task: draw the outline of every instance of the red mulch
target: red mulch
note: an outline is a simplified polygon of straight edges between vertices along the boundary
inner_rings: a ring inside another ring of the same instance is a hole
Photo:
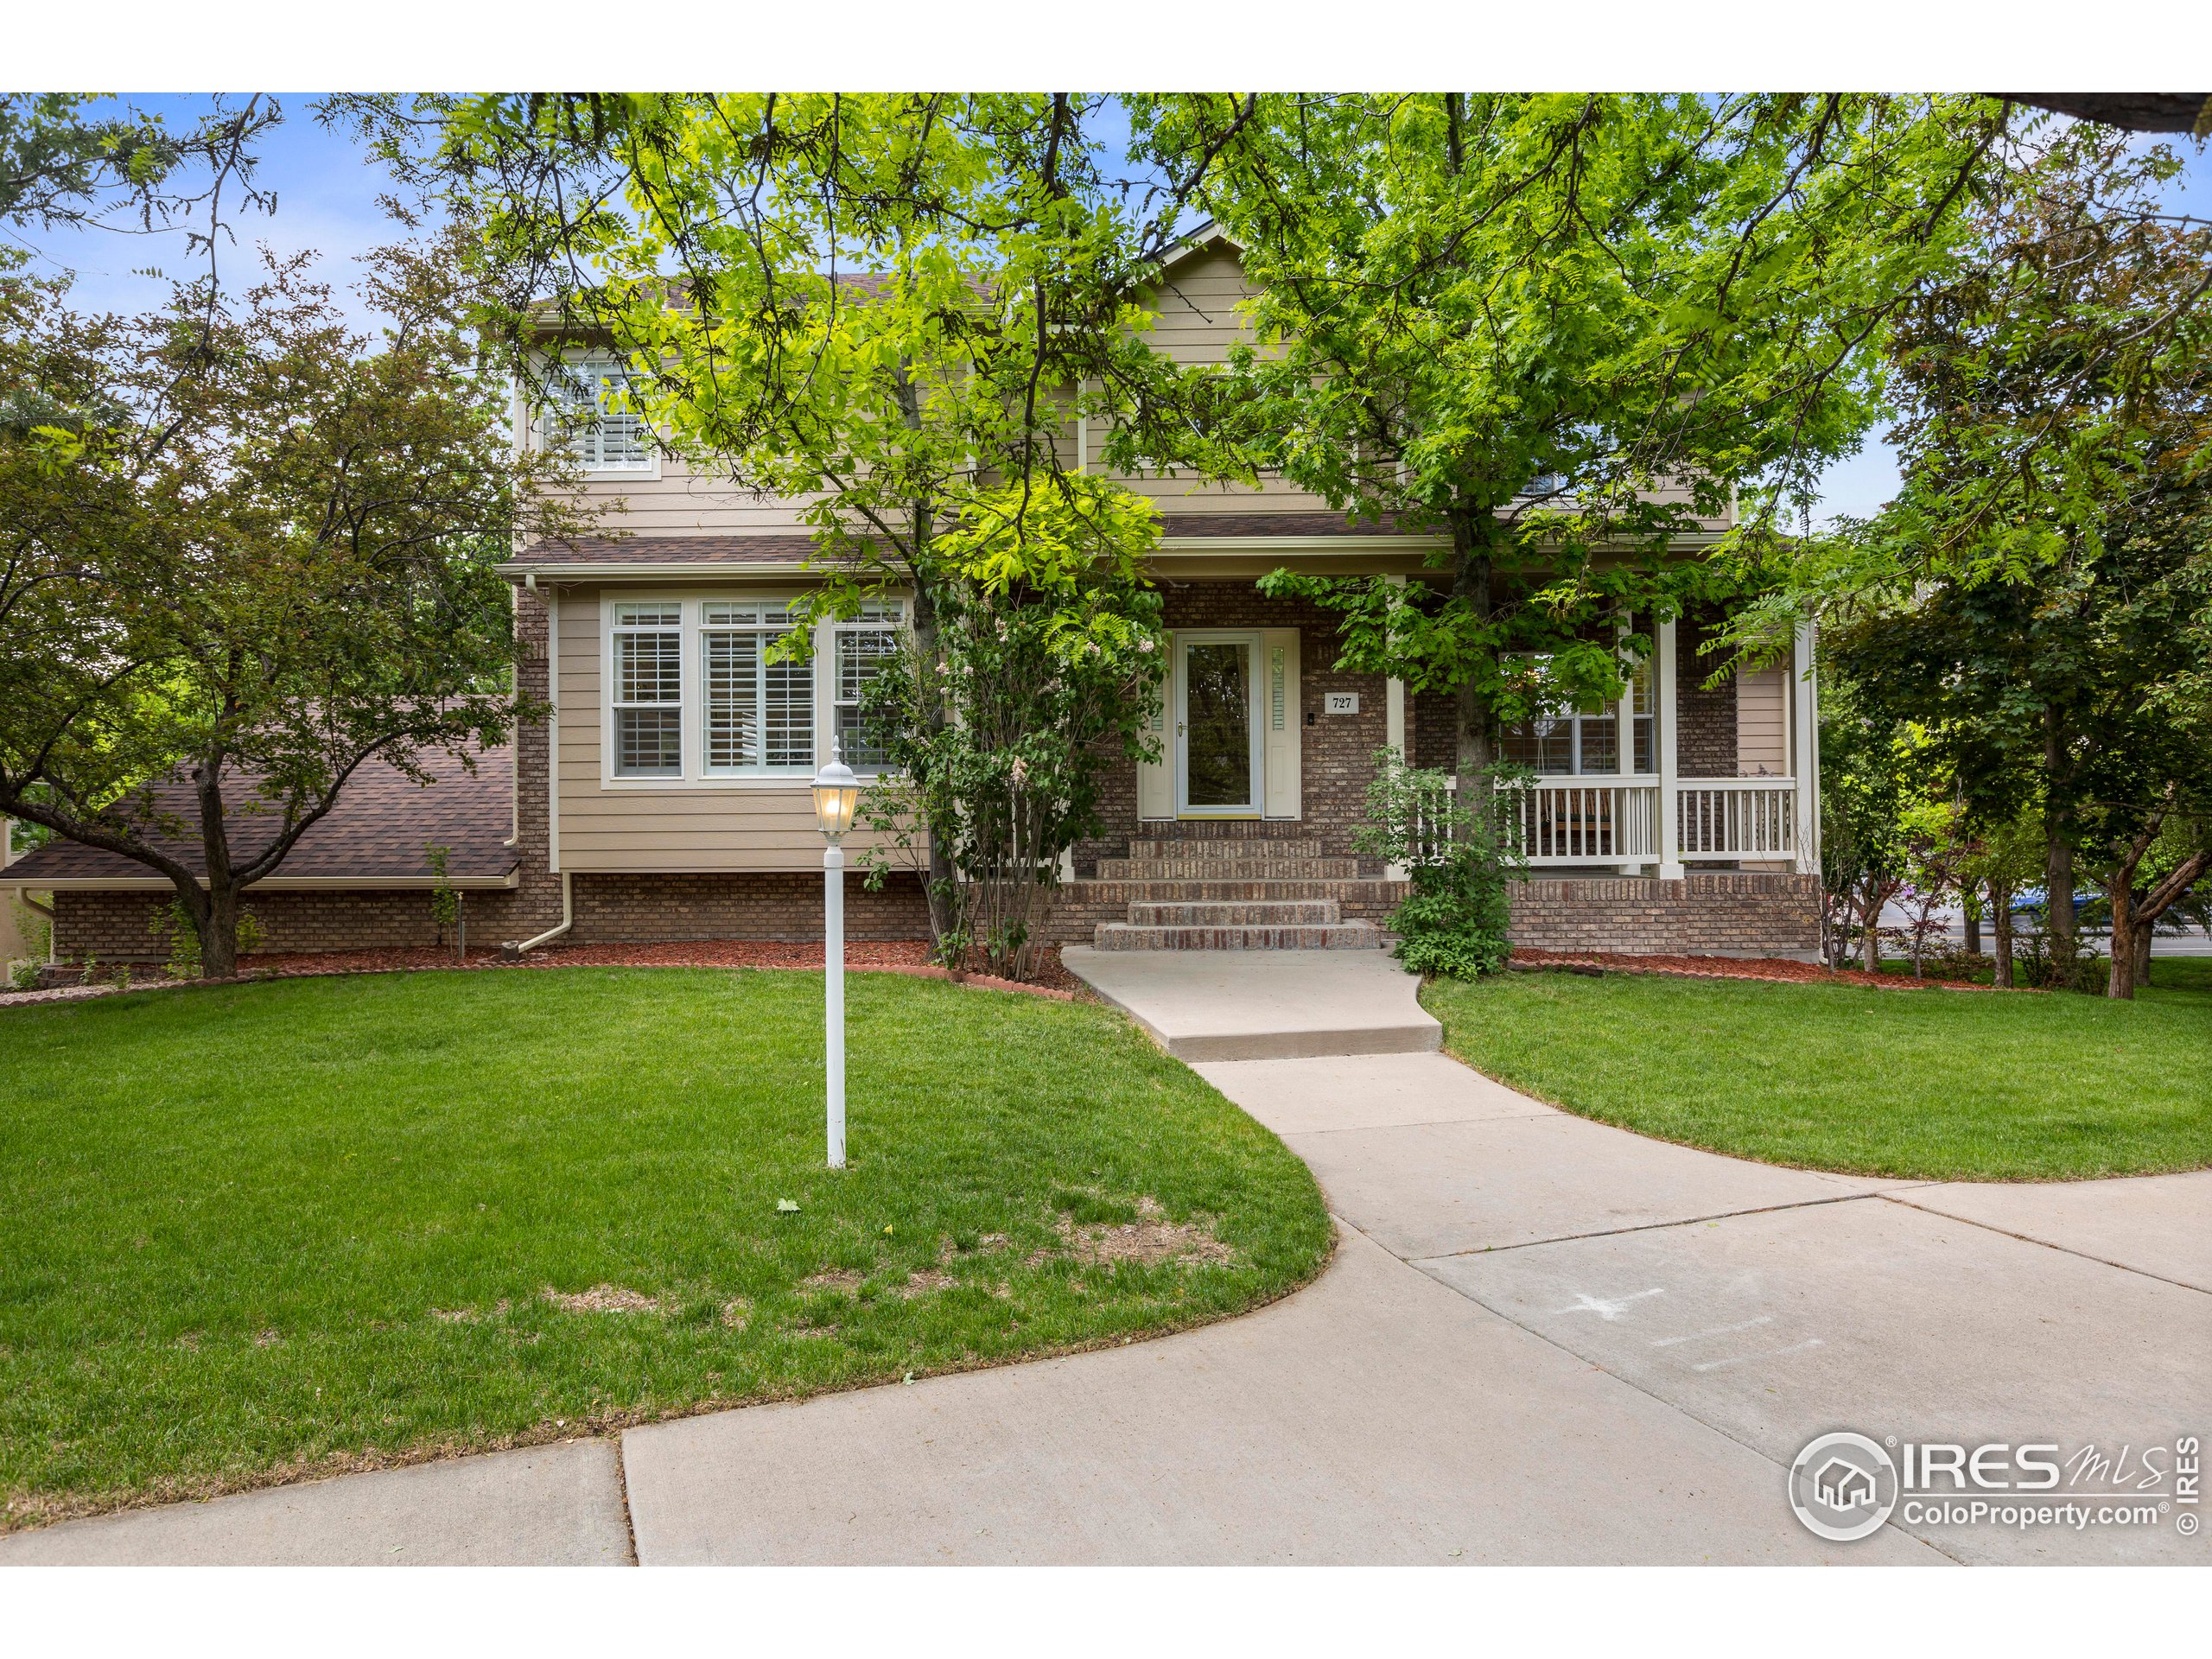
[[[433,948],[260,954],[240,959],[243,975],[283,977],[404,971],[607,966],[692,968],[821,969],[823,947],[817,944],[724,940],[543,947],[516,960],[494,950],[472,950],[464,964],[449,951]],[[931,964],[927,940],[847,943],[845,955],[848,969],[897,973],[1070,1001],[1084,984],[1062,966],[1057,947],[1039,950],[1032,982],[1020,982],[976,973],[955,972]]]
[[[1510,965],[1522,969],[1556,969],[1644,974],[1697,978],[1744,979],[1775,982],[1844,983],[1895,989],[1935,988],[1986,990],[1992,988],[1976,983],[1868,973],[1859,969],[1831,969],[1822,965],[1783,958],[1745,958],[1685,955],[1646,955],[1601,952],[1572,952],[1515,948]]]

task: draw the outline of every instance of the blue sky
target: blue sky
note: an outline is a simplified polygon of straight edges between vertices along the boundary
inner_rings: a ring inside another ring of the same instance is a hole
[[[245,217],[237,223],[238,246],[223,250],[226,271],[243,273],[257,243],[284,255],[313,249],[325,256],[324,275],[341,292],[353,279],[352,262],[366,251],[397,238],[397,228],[379,212],[375,198],[388,187],[384,174],[349,135],[328,130],[315,121],[310,94],[282,99],[285,119],[264,144],[257,181],[278,197],[273,215]],[[167,292],[161,280],[142,274],[149,266],[174,277],[193,274],[181,235],[89,234],[47,236],[40,241],[49,268],[67,266],[77,272],[76,303],[87,309],[137,310],[159,303]],[[1893,454],[1875,435],[1859,455],[1832,468],[1824,481],[1821,516],[1871,514],[1893,490],[1897,477]],[[2212,151],[2180,141],[2186,164],[2169,199],[2169,207],[2212,219]],[[139,107],[162,112],[177,127],[188,126],[210,107],[205,97],[137,99]]]

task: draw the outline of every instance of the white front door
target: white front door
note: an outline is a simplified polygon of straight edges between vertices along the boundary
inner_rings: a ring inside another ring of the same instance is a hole
[[[1175,773],[1178,816],[1187,817],[1252,817],[1261,815],[1263,745],[1256,701],[1261,636],[1258,632],[1201,632],[1174,635]]]

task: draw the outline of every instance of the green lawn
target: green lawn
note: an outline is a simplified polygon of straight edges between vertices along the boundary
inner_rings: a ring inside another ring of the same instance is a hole
[[[2212,1165],[2212,961],[2159,960],[2134,1004],[2071,995],[2010,994],[1516,972],[1471,983],[1433,982],[1424,998],[1446,1027],[1446,1048],[1476,1069],[1576,1113],[1661,1138],[1774,1163],[1904,1178],[2004,1179],[2075,1179],[2189,1169]]]
[[[11,1527],[87,1509],[626,1422],[720,1402],[781,1397],[1118,1340],[1224,1316],[1285,1293],[1319,1270],[1332,1235],[1313,1179],[1279,1141],[1103,1008],[862,974],[849,980],[850,1169],[823,1169],[820,978],[817,974],[582,969],[315,980],[156,993],[0,1013],[0,1482]]]

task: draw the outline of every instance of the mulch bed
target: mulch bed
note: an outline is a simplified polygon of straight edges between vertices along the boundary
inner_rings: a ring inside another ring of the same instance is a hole
[[[1989,990],[1992,987],[1972,982],[1868,973],[1860,969],[1832,969],[1820,964],[1784,958],[1744,958],[1687,955],[1648,955],[1601,952],[1567,952],[1516,947],[1509,965],[1519,970],[1643,974],[1694,978],[1753,980],[1770,982],[1852,984],[1892,989]]]
[[[435,948],[261,954],[241,958],[242,978],[302,977],[372,973],[605,966],[696,968],[821,969],[824,962],[821,944],[740,941],[694,942],[546,946],[517,960],[495,950],[472,950],[463,963],[451,951]],[[849,970],[896,973],[1070,1001],[1085,987],[1061,964],[1057,947],[1039,950],[1033,979],[1025,983],[979,974],[949,970],[931,963],[927,940],[847,943],[845,957]],[[0,998],[0,1004],[67,1000],[111,993],[118,988],[102,985]],[[131,988],[140,989],[172,982],[151,976],[136,981]]]

